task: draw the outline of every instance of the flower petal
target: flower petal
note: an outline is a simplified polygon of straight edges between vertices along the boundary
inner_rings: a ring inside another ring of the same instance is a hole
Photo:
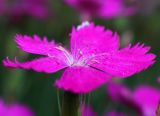
[[[136,103],[141,106],[142,110],[143,110],[144,116],[156,116],[156,110],[157,110],[160,99],[160,90],[154,88],[150,86],[142,85],[138,87],[135,91],[133,95],[133,97]]]
[[[35,54],[46,55],[47,55],[53,52],[53,50],[56,50],[57,52],[57,49],[55,49],[58,45],[53,41],[49,42],[45,36],[42,41],[41,38],[39,36],[35,35],[33,37],[25,35],[16,35],[16,42],[23,51]]]
[[[141,114],[141,108],[135,101],[132,96],[132,91],[123,84],[112,82],[108,84],[107,89],[108,94],[113,101],[122,103],[123,104],[124,104],[132,109],[133,109],[139,114]]]
[[[112,112],[106,113],[105,116],[129,116],[127,114],[119,112],[113,111]]]
[[[105,30],[103,26],[96,26],[92,23],[83,22],[77,29],[73,28],[71,35],[71,50],[73,54],[74,55],[76,56],[80,54],[86,55],[90,55],[100,53],[109,52],[117,50],[119,47],[119,38],[117,34],[118,33],[114,33],[110,30]]]
[[[49,42],[45,36],[42,41],[39,36],[35,35],[33,37],[25,35],[24,36],[22,35],[17,35],[16,38],[16,42],[23,51],[35,54],[46,55],[50,57],[53,57],[58,59],[62,61],[63,62],[64,62],[68,63],[69,61],[69,60],[66,55],[67,54],[65,53],[70,54],[67,49],[66,49],[60,45],[57,44],[53,41]]]
[[[13,68],[17,68],[30,69],[34,70],[38,72],[52,73],[64,68],[68,66],[64,63],[56,59],[47,57],[43,57],[45,58],[34,59],[36,60],[20,63],[19,61],[15,60],[15,62],[14,62],[7,58],[6,60],[3,60],[3,64],[8,67]]]
[[[6,113],[7,116],[34,116],[35,115],[29,107],[23,105],[17,104],[13,104],[8,107],[6,106],[8,109],[8,111]]]
[[[134,15],[136,12],[136,7],[134,6],[128,6],[125,4],[125,0],[107,0],[104,2],[103,3],[100,10],[99,15],[105,18],[110,19],[122,16],[127,16]]]
[[[132,93],[130,91],[125,85],[113,82],[112,82],[108,84],[107,87],[107,91],[110,97],[115,101],[120,101],[124,102],[126,100],[124,99],[131,100],[132,100]]]
[[[146,69],[150,66],[155,62],[154,60],[156,56],[155,55],[151,53],[146,53],[149,51],[150,47],[144,47],[143,43],[141,46],[139,43],[132,47],[131,46],[131,45],[116,52],[111,53],[99,58],[99,62],[92,65],[92,66],[105,71],[106,72],[114,76],[123,77],[127,77],[144,70],[145,69]]]
[[[3,100],[1,98],[0,100],[0,114],[1,116],[5,116],[7,111],[7,108]]]
[[[82,116],[98,116],[96,112],[94,112],[91,106],[87,105],[86,105],[83,103],[82,107],[81,105]]]
[[[105,73],[95,69],[88,67],[69,67],[71,68],[67,68],[59,81],[58,79],[55,84],[61,89],[63,89],[67,91],[71,91],[75,93],[87,93],[97,88],[105,83],[110,80],[111,77],[106,74]]]

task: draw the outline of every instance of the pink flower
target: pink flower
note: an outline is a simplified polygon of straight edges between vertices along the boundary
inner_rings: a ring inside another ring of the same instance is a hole
[[[136,109],[141,115],[142,116],[156,116],[156,112],[158,105],[158,104],[160,100],[160,90],[157,89],[150,86],[142,85],[138,87],[132,92],[126,87],[123,85],[115,84],[111,84],[108,86],[108,90],[109,94],[113,100],[118,101],[119,101],[126,104],[131,106],[132,108],[136,108]],[[115,91],[113,92],[114,89],[110,89],[112,88],[115,88]]]
[[[44,57],[36,59],[32,61],[21,63],[16,60],[13,62],[7,58],[7,59],[3,61],[4,65],[8,67],[15,68],[31,69],[39,72],[52,73],[56,72],[59,70],[66,68],[61,78],[56,81],[55,85],[59,88],[76,93],[87,93],[99,87],[110,80],[111,76],[117,76],[122,78],[131,76],[151,66],[154,62],[155,55],[151,53],[148,53],[150,47],[145,46],[138,43],[134,46],[129,45],[123,49],[119,49],[119,36],[115,33],[110,30],[105,30],[104,26],[96,26],[92,23],[87,22],[83,22],[81,25],[76,28],[75,27],[72,29],[70,43],[71,45],[70,52],[65,48],[58,44],[53,41],[49,42],[45,36],[42,41],[37,35],[33,36],[34,37],[18,35],[16,37],[16,43],[18,44],[19,48],[26,52],[42,55]]]
[[[108,19],[117,17],[121,16],[125,16],[132,15],[136,12],[136,10],[135,6],[128,6],[125,4],[125,0],[65,0],[66,3],[78,10],[83,14],[87,14],[92,16],[96,16],[94,15]]]
[[[27,107],[22,105],[17,104],[13,104],[9,105],[5,104],[1,99],[0,101],[0,116],[34,116],[34,115],[30,108]]]
[[[104,116],[129,116],[127,115],[126,114],[113,111]]]
[[[109,95],[109,97],[110,95],[112,99],[116,101],[120,101],[127,104],[127,105],[134,104],[132,101],[132,92],[129,90],[130,89],[125,86],[126,85],[114,83],[109,83],[107,89],[109,91],[107,91]],[[131,105],[134,106],[136,105]]]
[[[48,16],[49,8],[48,10],[49,5],[49,1],[47,0],[17,0],[11,3],[11,7],[8,8],[10,13],[13,15],[19,16],[20,14],[20,16],[23,15],[27,15],[40,18],[46,18]]]
[[[157,82],[160,83],[160,77],[157,77]]]
[[[0,0],[0,15],[2,15],[6,13],[6,1],[4,0]]]
[[[23,16],[27,15],[28,16],[32,16],[38,18],[44,18],[48,17],[49,13],[49,1],[47,0],[16,0],[12,1],[0,0],[0,14],[2,14],[14,16]]]
[[[82,116],[98,116],[97,113],[94,112],[91,106],[89,106],[83,105],[82,108]]]
[[[92,107],[90,106],[83,105],[82,108],[82,116],[98,116],[98,114],[97,113],[93,111]],[[128,116],[126,114],[118,112],[113,111],[111,112],[107,113],[103,116]]]
[[[160,90],[149,86],[141,86],[139,87],[134,91],[133,96],[136,103],[140,106],[141,106],[143,112],[143,116],[156,116],[156,111],[158,107],[158,105],[160,101]]]

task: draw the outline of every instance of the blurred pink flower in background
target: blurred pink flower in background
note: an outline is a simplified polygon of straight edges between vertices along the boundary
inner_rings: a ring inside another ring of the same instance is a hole
[[[16,0],[10,1],[4,0],[0,0],[0,12],[2,15],[17,16],[32,16],[38,18],[44,18],[48,17],[49,13],[49,0]]]
[[[82,108],[82,116],[98,116],[98,114],[97,113],[93,111],[92,107],[90,106],[83,105],[81,108]]]
[[[160,77],[157,77],[157,81],[160,85]]]
[[[98,114],[97,113],[93,111],[92,107],[90,106],[83,105],[82,108],[82,116],[98,116]],[[103,116],[129,116],[123,113],[113,111],[108,113],[107,113]]]
[[[129,90],[128,88],[123,85],[114,83],[108,85],[108,92],[111,97],[114,101],[118,101],[122,103],[124,103],[131,106],[133,109],[133,107],[137,109],[134,110],[140,110],[137,112],[141,114],[141,116],[156,116],[156,111],[158,107],[158,105],[160,101],[160,90],[157,89],[150,86],[144,85],[142,85],[138,87],[133,91]]]
[[[141,106],[143,112],[143,116],[156,116],[156,111],[158,107],[158,105],[160,101],[160,90],[152,87],[150,86],[141,86],[137,88],[133,93],[133,97],[136,103],[140,106]]]
[[[8,67],[15,68],[31,69],[39,72],[52,73],[56,72],[59,70],[66,68],[61,78],[56,81],[55,85],[59,88],[67,91],[71,91],[75,93],[88,93],[99,87],[109,81],[113,75],[114,76],[123,78],[131,76],[146,69],[154,63],[155,55],[151,53],[147,53],[151,48],[139,43],[133,46],[131,44],[124,48],[120,49],[120,45],[119,38],[118,34],[113,32],[110,30],[105,30],[105,27],[101,26],[96,26],[94,23],[84,22],[79,26],[77,28],[73,27],[71,34],[70,44],[71,44],[70,53],[67,49],[60,45],[53,42],[55,41],[49,42],[45,36],[42,41],[39,36],[34,36],[32,37],[24,35],[16,35],[16,43],[18,44],[19,48],[26,52],[43,55],[44,57],[27,62],[22,63],[16,60],[13,62],[8,58],[3,61],[4,65]]]
[[[129,6],[127,5],[125,0],[65,0],[66,3],[78,10],[83,14],[91,16],[96,16],[108,19],[114,18],[122,16],[127,16],[132,15],[136,13],[136,6]]]
[[[9,104],[11,105],[4,104],[6,103],[2,100],[0,100],[0,116],[34,116],[34,114],[31,110],[31,109],[26,106],[18,104]]]
[[[129,116],[123,113],[113,111],[109,113],[104,116]]]
[[[49,1],[47,0],[15,0],[9,4],[11,4],[11,7],[9,7],[9,12],[13,15],[19,16],[20,15],[25,15],[41,18],[46,18],[49,14]]]
[[[129,87],[128,89],[125,85],[116,83],[109,83],[107,89],[109,91],[107,91],[113,100],[119,101],[123,101],[124,102],[123,100],[127,99],[131,100],[130,99],[132,100],[132,94],[130,90],[129,91]]]
[[[4,15],[6,12],[6,0],[0,0],[0,15]]]

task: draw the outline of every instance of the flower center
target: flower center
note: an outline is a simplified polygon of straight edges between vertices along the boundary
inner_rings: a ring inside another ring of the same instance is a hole
[[[78,51],[78,56],[75,56],[71,54],[71,53],[61,46],[57,46],[59,47],[55,47],[56,49],[62,52],[65,58],[63,59],[58,59],[64,61],[65,61],[65,63],[69,66],[85,66],[87,62],[87,59],[82,57],[84,57],[84,56],[81,50]]]
[[[82,53],[84,52],[80,50],[78,50],[78,55],[77,56],[73,56],[74,60],[73,59],[73,64],[70,66],[88,66],[92,65],[96,63],[101,63],[99,61],[102,59],[106,58],[106,56],[110,54],[106,53],[96,53],[98,54],[93,53],[88,55]]]
[[[78,50],[77,55],[72,55],[71,53],[61,46],[57,46],[59,47],[54,47],[58,50],[61,51],[62,55],[61,53],[62,57],[54,56],[53,56],[49,54],[47,55],[50,57],[55,57],[55,58],[60,60],[64,62],[69,66],[71,67],[76,66],[89,66],[96,63],[99,63],[100,58],[101,59],[103,59],[104,56],[109,55],[108,53],[101,53],[97,54],[91,53],[93,54],[87,55],[83,54],[83,51],[82,50]]]

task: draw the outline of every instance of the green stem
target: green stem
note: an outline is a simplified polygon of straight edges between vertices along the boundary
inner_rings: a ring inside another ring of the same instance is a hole
[[[57,91],[57,99],[58,105],[59,115],[61,115],[61,107],[60,98],[60,94],[58,88]]]
[[[60,116],[78,116],[79,115],[80,103],[80,95],[69,92],[64,92],[63,100],[62,105],[62,115]]]

